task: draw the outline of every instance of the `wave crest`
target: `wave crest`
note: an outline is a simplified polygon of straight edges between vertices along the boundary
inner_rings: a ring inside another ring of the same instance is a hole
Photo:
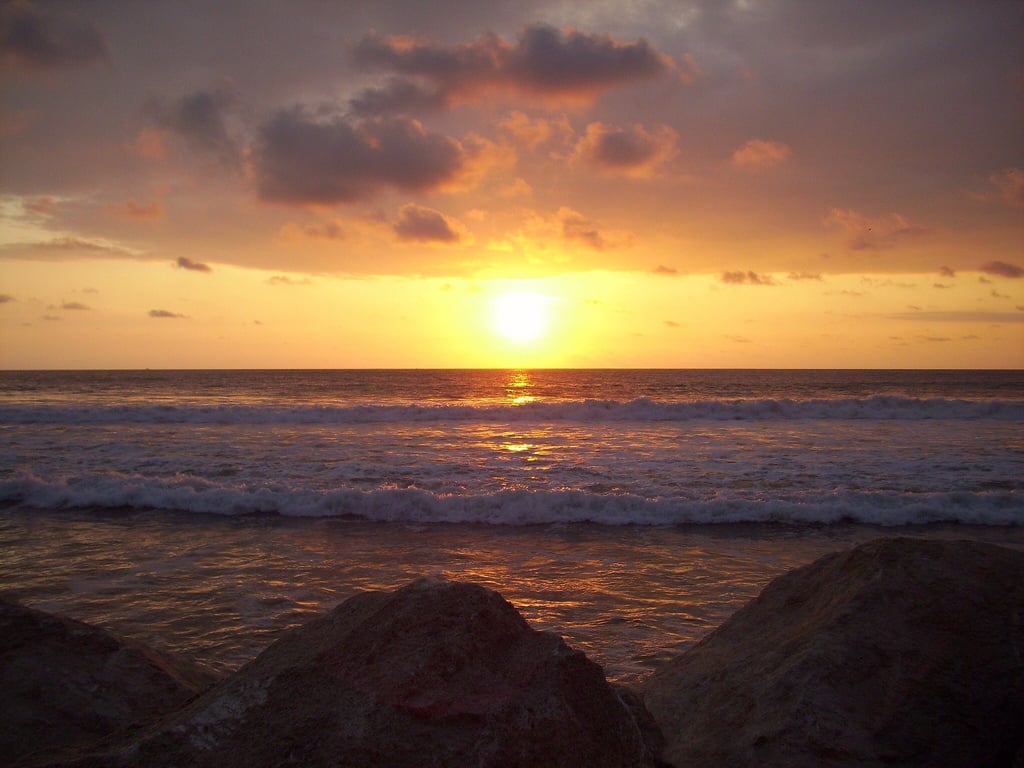
[[[865,398],[795,400],[785,399],[707,400],[670,402],[641,398],[627,401],[593,400],[476,405],[461,404],[286,405],[242,404],[194,405],[134,404],[120,405],[0,405],[0,423],[14,425],[32,424],[145,423],[229,424],[330,424],[399,422],[583,422],[827,420],[1024,420],[1024,402],[1012,400],[968,400],[881,395]]]

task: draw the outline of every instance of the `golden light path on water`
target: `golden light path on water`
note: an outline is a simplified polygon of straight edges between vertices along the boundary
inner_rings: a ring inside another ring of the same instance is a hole
[[[0,590],[36,608],[60,612],[155,646],[191,657],[222,671],[232,670],[254,657],[286,629],[297,626],[360,591],[395,589],[420,576],[435,575],[478,583],[501,592],[537,628],[556,632],[604,666],[610,679],[627,683],[639,681],[660,663],[694,643],[752,597],[774,576],[830,552],[894,532],[866,526],[792,527],[780,526],[620,527],[579,524],[532,526],[382,524],[271,517],[223,517],[150,512],[117,514],[43,512],[10,508],[0,512]],[[932,527],[900,530],[900,535],[979,539],[1024,548],[1024,536],[1015,528]]]

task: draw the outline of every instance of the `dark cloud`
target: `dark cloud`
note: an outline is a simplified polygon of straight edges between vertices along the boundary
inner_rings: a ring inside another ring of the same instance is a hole
[[[13,297],[7,294],[0,294],[0,304],[16,301]]]
[[[942,276],[951,278],[956,276],[955,270],[947,266],[940,266],[938,272]]]
[[[820,273],[802,272],[790,272],[787,276],[788,279],[794,281],[806,281],[804,280],[822,281],[823,277]]]
[[[664,320],[663,323],[666,327],[673,328],[677,328],[681,327],[681,324],[675,321],[671,320]]]
[[[979,271],[991,275],[1009,278],[1019,278],[1024,277],[1024,269],[1018,265],[996,260],[987,262],[979,267]]]
[[[202,90],[183,96],[169,105],[152,103],[147,107],[150,114],[161,127],[170,130],[179,135],[195,150],[207,153],[216,157],[227,165],[233,167],[240,167],[240,150],[235,141],[229,134],[226,121],[227,110],[234,100],[234,94],[227,87],[211,90]]]
[[[211,272],[212,268],[207,264],[195,261],[183,256],[176,259],[176,267],[187,270],[201,272]]]
[[[354,48],[354,58],[358,65],[390,70],[408,78],[420,78],[430,82],[431,88],[423,88],[411,80],[391,81],[386,89],[369,89],[352,101],[353,108],[365,112],[375,109],[377,114],[406,109],[443,106],[459,99],[470,98],[490,89],[512,89],[548,97],[589,97],[620,84],[656,77],[673,69],[672,61],[643,39],[629,43],[617,41],[609,35],[587,35],[571,29],[564,32],[547,25],[535,24],[525,28],[514,44],[493,33],[484,34],[472,42],[448,46],[405,37],[382,37],[376,34],[366,35]]]
[[[446,98],[442,92],[433,88],[425,88],[411,80],[400,78],[391,78],[385,86],[365,89],[356,97],[348,101],[351,112],[358,116],[373,116],[390,115],[416,111],[428,111],[445,106]]]
[[[393,228],[400,241],[423,242],[457,243],[461,238],[460,227],[458,223],[436,210],[413,204],[409,204],[402,207],[398,219]]]
[[[458,141],[444,135],[427,132],[419,122],[406,118],[369,120],[355,124],[339,119],[323,122],[312,119],[299,108],[279,111],[263,128],[256,163],[260,198],[271,202],[325,204],[356,201],[371,196],[380,186],[391,186],[408,191],[423,191],[441,186],[457,177],[466,164],[466,152]]]
[[[152,309],[148,312],[148,316],[152,318],[163,319],[183,319],[188,316],[162,309]]]
[[[769,275],[763,275],[750,271],[726,271],[721,274],[719,278],[721,282],[729,284],[739,284],[762,285],[768,286],[777,285],[775,279]]]
[[[87,66],[105,60],[107,56],[107,48],[102,36],[92,24],[75,16],[40,12],[30,3],[6,2],[0,10],[0,60],[23,69],[41,71]]]
[[[585,134],[577,144],[575,154],[605,169],[624,171],[646,169],[670,157],[675,153],[678,136],[668,125],[649,130],[638,124],[624,128],[598,123],[593,123],[588,126]]]
[[[63,302],[61,306],[61,310],[84,311],[91,310],[91,307],[79,302]]]
[[[668,276],[675,276],[679,274],[678,269],[670,267],[663,265],[657,265],[652,271],[653,274]]]

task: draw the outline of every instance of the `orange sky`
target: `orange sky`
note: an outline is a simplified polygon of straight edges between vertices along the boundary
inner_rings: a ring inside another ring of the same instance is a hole
[[[200,9],[185,5],[58,0],[4,3],[0,23],[0,362],[2,368],[616,366],[697,367],[1023,367],[1024,353],[1024,6],[1015,2],[910,2],[865,6],[856,2],[405,2],[255,4],[231,0]],[[495,317],[507,294],[528,297]]]

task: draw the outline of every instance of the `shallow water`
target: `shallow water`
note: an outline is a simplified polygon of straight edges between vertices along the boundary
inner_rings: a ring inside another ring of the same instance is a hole
[[[604,666],[610,679],[627,683],[639,681],[660,663],[696,642],[762,589],[772,577],[831,552],[897,531],[869,526],[720,525],[679,527],[568,525],[401,524],[254,516],[228,517],[161,512],[45,511],[12,507],[0,512],[0,589],[34,607],[67,614],[161,648],[186,655],[222,671],[231,671],[254,657],[285,630],[331,608],[357,591],[396,588],[418,577],[439,574],[499,590],[536,628],[555,631]],[[1024,549],[1024,530],[1018,527],[931,526],[899,529],[898,535],[980,540]]]

